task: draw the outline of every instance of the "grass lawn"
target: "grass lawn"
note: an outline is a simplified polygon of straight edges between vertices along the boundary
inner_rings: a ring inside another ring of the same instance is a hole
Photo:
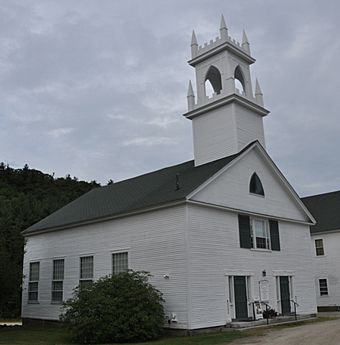
[[[72,344],[69,339],[69,334],[65,329],[57,327],[22,327],[12,326],[8,327],[0,327],[0,345],[68,345]],[[193,337],[168,337],[160,340],[138,344],[134,343],[133,345],[220,345],[228,343],[236,339],[248,336],[248,333],[244,332],[230,331],[228,332],[222,332],[191,336]]]
[[[260,336],[270,329],[280,329],[290,327],[295,327],[311,323],[335,320],[338,317],[319,317],[318,319],[306,321],[301,321],[296,323],[276,325],[268,328],[259,328],[247,331],[233,331],[219,332],[207,334],[197,335],[189,337],[165,337],[159,340],[150,342],[129,344],[132,345],[224,345],[234,340],[245,337],[252,336]],[[58,327],[38,327],[28,326],[24,327],[16,326],[9,326],[7,327],[0,327],[0,345],[71,345],[69,334],[64,328]]]

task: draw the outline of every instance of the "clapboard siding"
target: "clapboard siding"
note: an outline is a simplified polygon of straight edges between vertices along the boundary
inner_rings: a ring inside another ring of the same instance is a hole
[[[283,184],[258,152],[254,149],[219,176],[206,187],[196,194],[192,199],[239,209],[254,212],[262,213],[279,217],[304,221],[307,220],[305,214],[289,192],[286,189]],[[256,172],[262,183],[265,193],[265,197],[249,194],[249,182],[254,172]]]
[[[235,109],[235,115],[237,131],[237,137],[238,149],[239,151],[251,142],[257,140],[265,147],[264,131],[263,124],[262,116],[257,114],[242,107],[234,105]]]
[[[195,165],[200,165],[238,152],[237,141],[236,123],[233,107],[235,106],[231,104],[232,105],[226,105],[223,109],[221,108],[213,110],[206,114],[201,115],[192,122],[193,130],[193,139],[194,149]]]
[[[313,254],[315,258],[315,264],[316,270],[315,277],[315,281],[317,297],[317,306],[340,306],[340,250],[339,252],[340,244],[340,229],[338,232],[317,234],[312,234],[312,240]],[[327,278],[328,282],[328,288],[329,296],[320,296],[319,285],[318,278]],[[324,249],[324,256],[316,256],[315,247],[315,239],[323,239]]]
[[[226,300],[227,280],[226,275],[233,271],[236,275],[241,272],[252,273],[252,299],[258,299],[258,283],[262,278],[262,271],[266,270],[269,283],[270,305],[278,311],[275,281],[274,273],[288,272],[294,276],[294,293],[300,306],[298,310],[300,314],[316,313],[315,292],[313,281],[313,267],[310,242],[309,227],[305,225],[296,224],[285,222],[279,222],[281,243],[281,251],[266,252],[240,248],[238,226],[238,218],[236,213],[219,210],[214,210],[201,206],[191,205],[189,209],[189,235],[188,239],[190,263],[190,287],[192,310],[192,328],[223,325],[228,321]]]
[[[52,259],[57,258],[65,258],[64,298],[71,298],[72,291],[79,281],[79,257],[85,255],[94,255],[94,273],[95,279],[110,274],[112,269],[111,256],[112,251],[128,250],[129,254],[129,265],[132,269],[149,271],[153,275],[151,282],[164,293],[166,313],[176,313],[178,319],[177,328],[188,328],[187,287],[187,259],[185,247],[185,236],[186,206],[178,206],[170,208],[105,222],[32,236],[28,237],[24,262],[24,282],[22,316],[28,318],[58,319],[60,312],[60,306],[51,304],[51,293]],[[27,304],[28,268],[31,261],[40,261],[39,304]],[[170,279],[164,279],[164,274],[169,274]]]

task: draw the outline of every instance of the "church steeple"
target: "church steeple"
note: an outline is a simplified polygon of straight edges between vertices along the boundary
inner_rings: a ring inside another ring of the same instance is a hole
[[[196,76],[196,101],[192,86],[190,81],[188,91],[188,112],[183,115],[192,121],[194,146],[195,164],[200,165],[238,152],[251,141],[258,140],[265,147],[263,124],[263,117],[270,112],[263,107],[263,95],[257,80],[254,95],[253,91],[250,70],[250,65],[256,61],[251,55],[249,40],[244,30],[241,44],[229,36],[225,20],[222,14],[220,25],[220,36],[203,45],[198,45],[196,35],[193,30],[191,44],[191,59],[188,63],[195,68]]]

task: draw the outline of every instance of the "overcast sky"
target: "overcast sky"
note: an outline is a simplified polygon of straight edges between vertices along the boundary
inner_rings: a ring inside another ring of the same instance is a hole
[[[264,94],[265,106],[272,112],[265,119],[265,133],[268,152],[300,195],[307,195],[340,189],[340,23],[339,18],[340,4],[338,0],[317,1],[223,0],[133,0],[53,0],[16,1],[0,0],[0,159],[14,167],[22,167],[26,162],[30,167],[61,176],[69,175],[88,180],[96,180],[104,184],[111,178],[115,181],[188,160],[193,159],[191,123],[182,116],[186,109],[186,95],[188,80],[194,78],[194,70],[186,62],[190,57],[191,30],[195,29],[200,44],[217,36],[221,12],[225,16],[230,35],[241,41],[242,28],[246,29],[256,63],[252,67],[252,78],[258,77]]]

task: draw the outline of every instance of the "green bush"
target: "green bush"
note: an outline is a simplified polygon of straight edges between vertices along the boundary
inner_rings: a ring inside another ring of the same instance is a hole
[[[164,318],[163,301],[162,294],[148,282],[149,274],[145,272],[139,272],[129,271],[129,272],[102,278],[82,289],[76,288],[73,297],[65,302],[63,307],[64,311],[60,319],[64,321],[71,331],[73,340],[77,342],[88,343],[127,342],[144,341],[158,338],[162,333]]]

